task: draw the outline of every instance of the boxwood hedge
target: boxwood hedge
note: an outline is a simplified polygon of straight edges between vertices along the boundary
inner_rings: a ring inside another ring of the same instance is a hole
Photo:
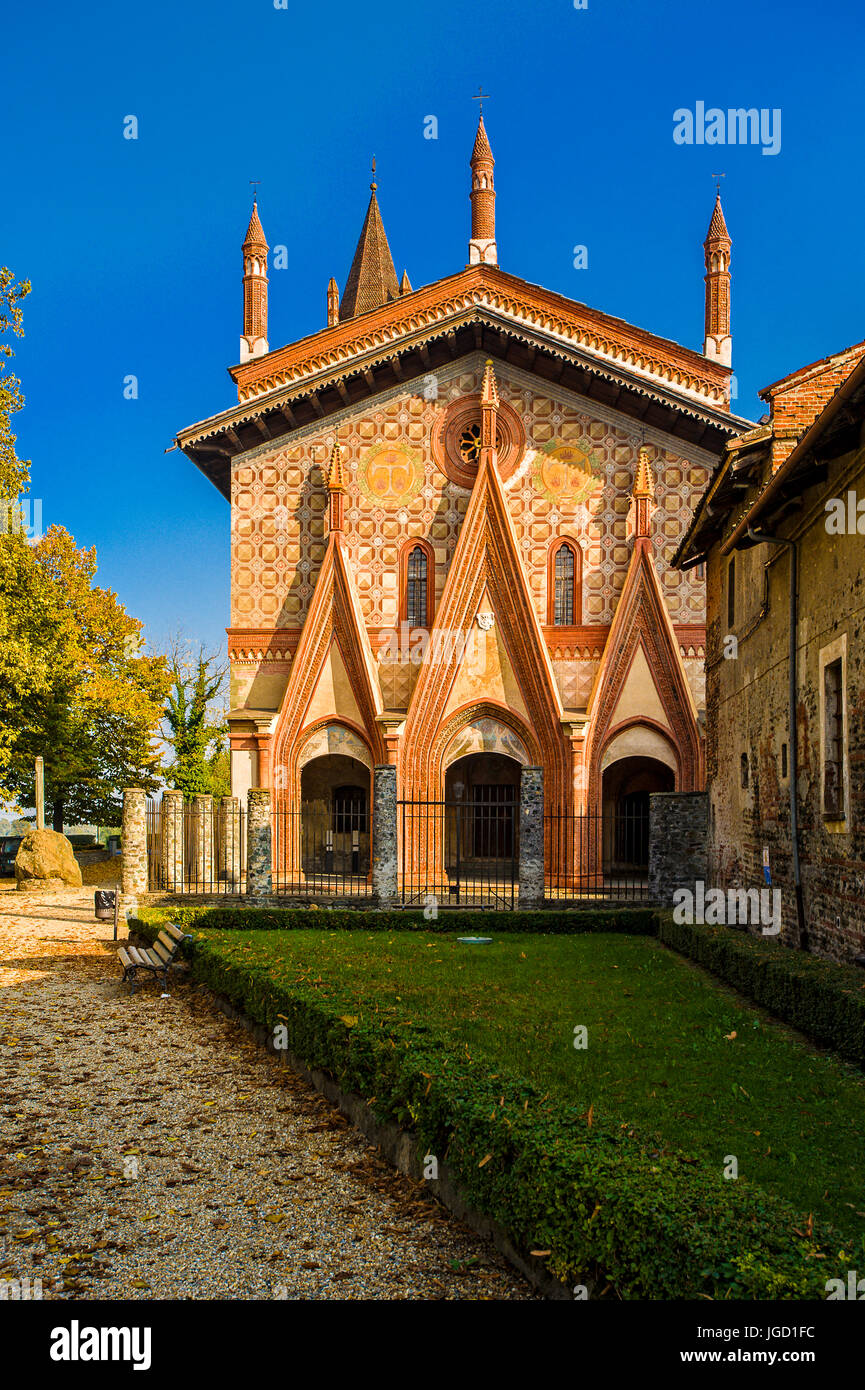
[[[343,1089],[362,1095],[380,1118],[414,1129],[423,1152],[443,1160],[468,1206],[499,1222],[523,1251],[545,1250],[548,1271],[571,1286],[601,1274],[625,1299],[772,1299],[825,1298],[826,1279],[845,1276],[854,1254],[831,1229],[808,1235],[787,1203],[741,1181],[729,1182],[683,1154],[657,1152],[626,1125],[599,1122],[553,1102],[517,1074],[488,1076],[481,1064],[451,1054],[430,1025],[352,1017],[352,998],[322,1000],[311,983],[285,980],[245,959],[242,938],[205,938],[197,933],[187,948],[195,977],[266,1028],[285,1027],[284,1045],[311,1067],[329,1072]],[[134,918],[129,925],[152,940],[159,922]]]

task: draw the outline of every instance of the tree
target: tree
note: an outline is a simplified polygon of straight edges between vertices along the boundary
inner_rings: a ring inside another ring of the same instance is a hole
[[[29,464],[17,458],[16,437],[11,430],[11,416],[23,407],[24,402],[19,379],[4,369],[14,355],[11,343],[3,340],[10,331],[17,337],[23,336],[21,302],[31,290],[30,281],[17,283],[13,272],[5,267],[0,267],[0,503],[8,503],[15,500],[20,492],[28,487],[29,479]],[[4,506],[3,520],[8,512]]]
[[[176,638],[169,661],[171,685],[165,712],[166,738],[173,755],[167,770],[175,788],[181,789],[187,801],[196,794],[226,795],[230,783],[226,742],[227,724],[222,710],[213,707],[223,694],[226,668],[217,663],[217,657],[201,649],[194,659]]]
[[[118,822],[123,786],[137,785],[154,790],[160,784],[157,732],[169,683],[166,659],[142,652],[142,624],[127,614],[113,592],[92,585],[96,569],[96,550],[79,550],[66,529],[53,525],[37,544],[29,544],[21,534],[6,535],[0,548],[0,625],[16,658],[11,665],[0,668],[0,732],[7,744],[6,792],[17,796],[23,805],[33,807],[33,761],[39,753],[45,760],[46,798],[55,830],[62,830],[64,821]]]

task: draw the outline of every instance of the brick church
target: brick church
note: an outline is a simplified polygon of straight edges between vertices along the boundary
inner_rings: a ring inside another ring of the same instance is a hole
[[[343,292],[334,278],[326,285],[326,324],[301,340],[271,349],[268,338],[268,243],[255,203],[243,246],[243,317],[236,405],[179,433],[178,444],[231,506],[231,758],[233,795],[269,786],[276,806],[323,806],[339,830],[341,800],[352,799],[352,825],[366,832],[374,766],[395,765],[399,797],[414,801],[489,800],[518,785],[522,766],[543,768],[545,806],[572,815],[640,806],[652,791],[703,788],[705,596],[702,571],[678,572],[669,562],[727,442],[749,425],[731,413],[730,242],[718,196],[705,243],[705,336],[701,353],[547,290],[498,266],[493,154],[481,114],[470,162],[471,231],[466,266],[418,289],[396,272],[374,183]]]

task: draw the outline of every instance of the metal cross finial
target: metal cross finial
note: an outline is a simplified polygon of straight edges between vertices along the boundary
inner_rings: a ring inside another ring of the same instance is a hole
[[[249,182],[252,187],[253,185],[254,193],[254,203],[257,203],[257,188],[261,181],[259,180],[250,180]]]
[[[376,191],[377,185],[375,178],[376,172],[376,158],[373,154],[371,165],[372,181],[370,185],[371,191]]]
[[[477,94],[473,95],[472,99],[478,100],[480,104],[479,112],[482,117],[483,107],[483,99],[489,99],[491,94],[484,93],[482,89],[482,83]]]
[[[718,180],[716,187],[718,195],[720,192],[720,179],[726,177],[726,174],[722,172],[723,173],[712,174],[711,177]]]

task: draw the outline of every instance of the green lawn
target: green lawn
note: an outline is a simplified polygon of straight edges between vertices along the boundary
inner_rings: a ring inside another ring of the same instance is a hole
[[[453,1055],[470,1055],[473,1064],[518,1073],[578,1112],[609,1119],[656,1141],[659,1150],[678,1149],[721,1171],[728,1154],[738,1157],[739,1178],[783,1195],[802,1215],[831,1220],[850,1235],[865,1233],[862,1118],[865,1113],[865,1077],[853,1067],[817,1050],[791,1031],[735,997],[706,974],[651,938],[604,934],[573,936],[504,935],[487,946],[467,946],[444,934],[294,931],[206,932],[209,944],[267,970],[284,984],[299,983],[358,1017],[373,1013],[397,1027],[409,1019],[434,1026]],[[573,1044],[575,1025],[588,1028],[588,1048],[578,1051]]]

